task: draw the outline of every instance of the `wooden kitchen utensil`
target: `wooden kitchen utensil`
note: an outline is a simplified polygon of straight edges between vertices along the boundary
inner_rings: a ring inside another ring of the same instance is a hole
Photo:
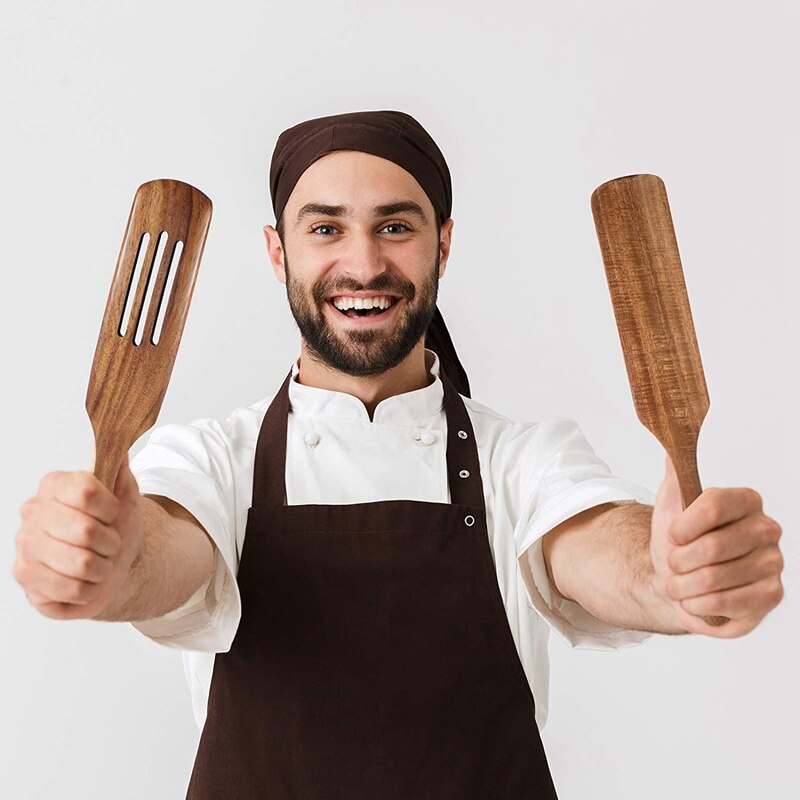
[[[183,330],[212,213],[212,201],[197,189],[177,180],[161,179],[142,184],[136,192],[121,247],[101,326],[86,397],[86,407],[95,435],[95,456],[94,475],[112,492],[120,464],[132,444],[155,423],[165,395]],[[156,330],[156,322],[161,321],[160,332]]]
[[[653,433],[668,453],[677,473],[684,508],[693,502],[702,491],[697,466],[696,454],[699,431],[709,407],[709,399],[669,205],[663,181],[655,175],[639,174],[614,179],[599,186],[591,196],[592,209],[637,416],[644,426]],[[728,621],[726,617],[708,616],[703,620],[716,627]]]

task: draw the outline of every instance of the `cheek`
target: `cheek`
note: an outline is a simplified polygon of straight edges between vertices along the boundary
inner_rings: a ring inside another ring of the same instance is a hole
[[[415,280],[428,276],[436,262],[439,251],[437,246],[427,242],[410,241],[406,243],[398,244],[392,249],[386,251],[387,256],[402,270],[410,276],[413,275]]]
[[[297,248],[291,251],[291,255],[289,259],[289,271],[301,278],[305,284],[310,285],[324,278],[326,273],[336,266],[339,256],[332,247],[310,246]]]
[[[311,291],[325,279],[327,263],[318,257],[299,248],[291,250],[291,256],[286,258],[285,267],[285,276],[290,286],[301,289],[305,292]]]

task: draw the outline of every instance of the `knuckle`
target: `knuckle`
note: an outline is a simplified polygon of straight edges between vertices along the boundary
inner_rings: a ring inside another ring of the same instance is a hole
[[[764,538],[767,542],[773,543],[778,542],[782,534],[782,528],[775,520],[769,517],[764,517],[762,523],[762,531]]]
[[[19,512],[20,517],[25,521],[29,521],[33,516],[37,509],[37,502],[36,498],[29,498],[23,502],[20,507]]]
[[[770,541],[772,533],[772,525],[768,517],[760,517],[752,521],[751,526],[751,531],[756,534],[759,540],[766,543]]]
[[[768,592],[768,601],[774,606],[780,603],[784,596],[784,592],[782,584],[777,580],[770,588]]]
[[[719,525],[723,517],[723,510],[722,489],[710,489],[707,501],[703,508],[701,520],[707,530],[711,530]]]
[[[702,557],[704,561],[715,563],[721,559],[723,555],[723,544],[719,536],[708,535],[704,539],[702,546]]]
[[[698,571],[697,582],[698,589],[703,593],[707,593],[711,591],[715,588],[715,575],[713,570],[709,568],[704,568]]]
[[[21,585],[23,585],[27,582],[29,574],[28,562],[22,558],[17,558],[13,565],[12,574],[15,580]]]
[[[78,545],[85,547],[91,547],[96,541],[98,534],[97,524],[88,518],[83,518],[77,525],[75,532]]]
[[[53,471],[44,475],[39,484],[40,491],[45,492],[49,492],[55,488],[55,487],[60,481],[64,473],[61,471]]]
[[[747,504],[752,507],[757,508],[761,508],[763,504],[763,499],[760,493],[750,487],[741,489],[741,492]]]
[[[764,560],[764,561],[768,574],[780,574],[784,567],[784,559],[782,553],[776,549],[775,550],[768,552]]]
[[[76,499],[80,507],[84,508],[88,508],[97,496],[98,492],[97,483],[89,473],[80,473],[80,480],[75,490]]]
[[[673,548],[668,555],[667,562],[670,569],[673,573],[680,573],[682,568],[682,560],[679,552],[677,548]]]
[[[80,576],[89,576],[94,572],[95,560],[92,554],[88,551],[85,550],[77,554],[75,558],[75,566]]]

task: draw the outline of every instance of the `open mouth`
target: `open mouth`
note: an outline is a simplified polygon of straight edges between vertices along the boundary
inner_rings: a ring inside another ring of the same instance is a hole
[[[396,306],[400,298],[387,296],[384,296],[378,301],[371,303],[372,307],[368,308],[363,307],[358,308],[353,305],[352,301],[343,303],[341,302],[340,298],[328,298],[327,302],[335,312],[341,315],[352,319],[377,317],[384,316]],[[339,301],[339,306],[338,308],[335,301]]]

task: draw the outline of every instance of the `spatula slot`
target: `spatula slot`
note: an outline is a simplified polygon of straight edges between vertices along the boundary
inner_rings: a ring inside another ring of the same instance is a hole
[[[144,263],[149,249],[150,238],[150,234],[146,232],[140,238],[134,269],[129,280],[126,291],[126,296],[121,317],[118,326],[118,331],[119,335],[124,337],[127,333],[129,320],[132,318],[132,312],[135,296],[134,287],[138,285],[143,268]]]
[[[159,342],[166,313],[169,306],[169,300],[171,297],[173,284],[177,273],[184,245],[182,240],[178,240],[174,244],[168,268],[168,272],[164,289],[158,300],[157,316],[153,336],[150,341],[155,345]]]
[[[156,266],[160,264],[166,247],[168,236],[167,231],[162,231],[157,238],[154,258],[150,262],[146,274],[143,274],[141,280],[146,281],[144,291],[144,297],[138,310],[136,330],[133,343],[136,346],[140,345],[143,338],[145,325],[147,317],[146,311],[150,305],[155,283],[154,278],[156,271]],[[137,291],[137,296],[142,296],[142,291]]]

